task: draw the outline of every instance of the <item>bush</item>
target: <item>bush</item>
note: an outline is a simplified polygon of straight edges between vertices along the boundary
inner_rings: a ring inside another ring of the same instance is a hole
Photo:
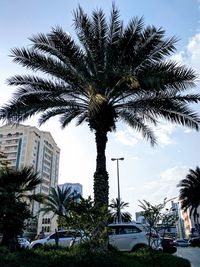
[[[136,252],[132,253],[122,253],[118,251],[105,251],[101,249],[92,249],[87,247],[79,247],[77,246],[72,249],[58,248],[50,248],[44,247],[39,249],[33,250],[28,250],[20,251],[13,253],[6,249],[2,247],[0,249],[0,266],[3,267],[56,267],[54,266],[64,267],[68,266],[73,267],[147,267],[167,267],[175,267],[179,266],[184,267],[190,267],[189,262],[185,259],[170,255],[159,252],[151,251],[147,249],[142,249]]]

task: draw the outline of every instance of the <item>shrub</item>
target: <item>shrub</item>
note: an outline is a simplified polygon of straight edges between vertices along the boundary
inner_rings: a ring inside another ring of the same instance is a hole
[[[179,266],[184,267],[191,267],[187,260],[170,255],[144,249],[138,251],[133,253],[124,253],[117,251],[104,251],[101,249],[91,249],[87,247],[81,247],[77,246],[72,249],[58,248],[50,248],[44,247],[40,249],[32,250],[27,250],[16,252],[11,252],[7,249],[0,247],[0,267],[54,267],[56,266],[63,267],[71,266],[70,267],[136,267],[155,267],[175,267]]]

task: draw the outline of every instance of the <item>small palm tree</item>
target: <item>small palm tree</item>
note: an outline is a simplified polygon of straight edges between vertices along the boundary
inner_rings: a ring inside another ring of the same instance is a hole
[[[121,211],[123,210],[128,207],[129,207],[129,203],[126,203],[120,199],[120,200],[117,198],[111,200],[111,204],[108,206],[112,209],[110,210],[111,220],[114,222],[130,222],[131,220],[131,214],[128,212]]]
[[[43,204],[43,206],[40,210],[40,212],[42,212],[45,214],[51,212],[53,212],[54,216],[57,215],[58,217],[58,226],[59,228],[63,228],[64,225],[63,224],[65,220],[69,215],[69,212],[71,208],[72,201],[76,200],[81,196],[77,195],[73,195],[75,194],[73,193],[70,186],[68,187],[60,187],[58,186],[55,188],[52,187],[50,193],[46,198]]]
[[[199,225],[200,223],[198,219],[199,219],[198,209],[200,206],[200,168],[197,166],[195,170],[191,169],[189,169],[189,173],[187,174],[185,179],[181,180],[177,186],[181,188],[180,189],[179,199],[181,203],[181,208],[185,211],[190,210],[190,216],[193,214],[195,224],[197,225],[198,229],[199,230],[200,230]]]
[[[109,188],[105,154],[108,132],[116,130],[117,121],[123,122],[142,134],[144,138],[148,139],[152,145],[156,144],[156,138],[151,128],[159,123],[159,119],[199,130],[200,117],[192,111],[188,105],[200,100],[200,95],[187,93],[187,89],[195,87],[196,74],[193,70],[167,59],[175,50],[176,38],[164,38],[164,29],[151,26],[144,27],[143,18],[133,18],[125,27],[119,16],[119,10],[113,5],[109,21],[107,23],[105,14],[101,9],[93,11],[91,18],[79,7],[74,12],[74,26],[78,39],[78,44],[60,27],[53,28],[49,34],[39,34],[30,38],[31,44],[28,48],[12,49],[13,60],[30,70],[48,75],[40,77],[35,75],[16,75],[8,80],[9,85],[19,87],[10,102],[2,107],[0,111],[0,118],[10,123],[18,123],[24,121],[36,114],[42,113],[38,123],[42,124],[54,116],[59,116],[62,128],[66,127],[75,118],[78,126],[85,122],[95,134],[96,147],[97,151],[96,168],[94,175],[94,198],[96,203],[108,206],[108,194]]]
[[[33,171],[32,167],[26,167],[20,170],[14,170],[7,167],[1,170],[0,175],[0,204],[1,202],[0,211],[0,230],[3,235],[2,240],[2,244],[11,247],[15,246],[17,243],[17,236],[21,234],[24,227],[25,220],[30,219],[32,215],[30,211],[30,204],[32,200],[41,201],[41,194],[34,194],[34,190],[41,182],[41,180],[36,172]]]

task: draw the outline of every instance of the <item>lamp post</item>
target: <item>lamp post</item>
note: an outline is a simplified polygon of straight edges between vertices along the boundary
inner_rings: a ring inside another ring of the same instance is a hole
[[[118,205],[119,203],[118,212],[118,222],[121,222],[121,218],[120,205],[120,189],[119,174],[119,160],[124,160],[124,158],[111,158],[112,161],[117,161],[117,176],[118,190],[118,203],[119,201]]]

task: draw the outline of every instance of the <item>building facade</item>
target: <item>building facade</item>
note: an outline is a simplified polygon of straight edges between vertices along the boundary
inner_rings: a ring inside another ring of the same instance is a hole
[[[172,201],[171,204],[171,208],[173,211],[174,215],[176,219],[176,224],[175,222],[176,227],[177,237],[180,238],[185,238],[185,230],[184,221],[182,217],[180,208],[179,203],[176,203]]]
[[[48,196],[51,187],[56,187],[58,183],[59,164],[60,150],[54,140],[50,133],[45,131],[41,131],[35,127],[22,125],[20,124],[16,126],[5,125],[0,128],[0,150],[3,155],[0,162],[7,161],[8,166],[18,169],[27,166],[32,166],[34,170],[38,172],[42,179],[42,183],[36,188],[35,193],[41,193]],[[40,232],[42,229],[48,232],[54,231],[55,227],[55,219],[50,215],[43,217],[43,215],[38,213],[39,207],[40,209],[40,204],[36,202],[32,203],[31,208],[33,215],[37,216],[37,232]]]
[[[185,229],[185,233],[187,238],[194,237],[199,237],[200,235],[200,218],[199,216],[196,222],[194,219],[194,215],[192,214],[194,213],[190,214],[190,209],[188,209],[185,213],[182,209],[182,217],[184,221]],[[197,215],[198,213],[200,217],[200,207],[200,205],[197,210]]]
[[[83,188],[82,185],[79,183],[63,183],[65,184],[60,184],[59,187],[65,189],[67,187],[71,187],[71,191],[74,195],[75,196],[79,194],[81,197],[82,195]]]

